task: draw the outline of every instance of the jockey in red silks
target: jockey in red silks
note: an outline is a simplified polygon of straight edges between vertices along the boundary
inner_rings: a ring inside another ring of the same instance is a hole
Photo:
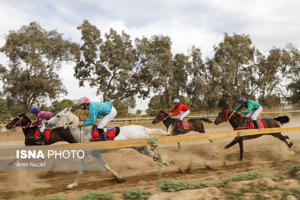
[[[53,113],[45,111],[39,111],[39,109],[35,107],[31,109],[30,112],[32,115],[38,118],[38,120],[28,127],[36,127],[40,125],[41,125],[40,130],[40,136],[39,134],[40,141],[39,141],[35,143],[40,144],[44,145],[45,143],[45,136],[44,132],[46,127],[45,128],[45,123],[42,123],[43,118],[44,119],[47,120],[51,119],[54,115]]]
[[[239,114],[247,114],[247,118],[248,116],[253,122],[256,129],[260,129],[257,119],[258,116],[263,110],[262,106],[257,102],[244,98],[240,98],[239,103],[241,104],[233,111],[235,111]],[[239,112],[243,107],[247,108],[247,110],[240,112]]]
[[[91,102],[88,97],[81,97],[78,102],[82,110],[83,109],[88,109],[90,114],[90,119],[89,119],[83,122],[85,123],[79,122],[78,126],[89,126],[93,125],[96,121],[98,116],[102,116],[99,120],[97,124],[97,128],[103,141],[107,141],[108,139],[106,134],[104,130],[104,127],[117,115],[117,111],[116,110],[111,102]]]
[[[183,131],[183,124],[182,122],[183,118],[187,116],[190,112],[189,107],[188,107],[185,105],[181,103],[179,99],[175,99],[174,102],[175,105],[173,109],[169,111],[169,115],[179,115],[176,117],[180,122],[180,128],[177,130],[182,131]],[[178,109],[179,110],[175,113],[173,113],[177,107]]]

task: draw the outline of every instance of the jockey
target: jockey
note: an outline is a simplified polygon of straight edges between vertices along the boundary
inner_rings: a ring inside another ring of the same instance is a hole
[[[244,98],[241,98],[239,101],[240,105],[233,111],[235,111],[239,114],[247,114],[247,118],[248,117],[252,120],[254,124],[256,129],[260,129],[257,119],[258,116],[263,110],[262,106],[257,102]],[[243,107],[247,108],[247,110],[240,112],[239,112]]]
[[[54,115],[53,113],[45,111],[39,111],[39,109],[35,107],[33,107],[30,111],[30,113],[34,116],[38,118],[38,120],[28,127],[36,127],[40,125],[41,125],[40,130],[40,134],[38,138],[41,140],[35,143],[40,144],[44,145],[45,143],[45,136],[44,132],[46,127],[45,128],[45,123],[42,123],[43,118],[44,119],[47,120],[51,119]]]
[[[92,102],[86,97],[81,97],[78,102],[80,105],[81,109],[88,109],[90,114],[90,119],[89,119],[83,122],[85,123],[79,122],[78,126],[89,126],[93,125],[96,121],[98,116],[102,116],[99,120],[97,124],[97,129],[99,130],[100,136],[104,141],[108,140],[106,133],[104,131],[104,127],[117,115],[117,111],[116,110],[111,102]]]
[[[177,130],[182,131],[183,131],[183,121],[182,123],[183,118],[187,116],[190,112],[189,107],[188,107],[182,103],[181,104],[179,99],[176,99],[173,101],[175,105],[173,109],[169,111],[169,115],[179,115],[176,117],[180,122],[180,128]],[[178,109],[179,110],[175,113],[173,113],[177,107]]]

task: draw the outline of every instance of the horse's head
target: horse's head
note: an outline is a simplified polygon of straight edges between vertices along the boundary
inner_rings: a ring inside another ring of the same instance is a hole
[[[157,124],[159,122],[165,120],[168,116],[169,118],[169,114],[166,113],[162,110],[160,111],[159,112],[156,116],[154,120],[152,122],[153,124]]]
[[[21,114],[19,115],[6,125],[6,129],[9,129],[17,127],[22,127],[26,128],[30,125],[31,125],[32,122],[31,121],[25,114],[24,112],[23,114]]]
[[[47,128],[56,127],[60,127],[68,125],[74,123],[72,122],[75,117],[77,118],[71,111],[71,106],[70,108],[66,108],[63,110],[46,122],[45,121],[45,125]]]
[[[233,114],[228,108],[229,107],[223,107],[223,108],[219,113],[215,120],[214,121],[215,124],[217,125],[225,121],[228,121]]]

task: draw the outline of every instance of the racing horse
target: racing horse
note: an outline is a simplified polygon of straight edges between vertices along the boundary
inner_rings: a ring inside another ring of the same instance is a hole
[[[79,127],[78,124],[80,120],[76,115],[71,112],[71,109],[66,108],[46,122],[45,123],[46,127],[57,127],[70,125],[68,126],[73,136],[77,142],[86,141],[90,141],[92,138],[92,134],[94,126],[87,126]],[[123,140],[143,138],[148,138],[161,136],[165,136],[167,133],[161,129],[149,129],[142,126],[134,125],[120,127],[120,131],[118,135],[113,140]],[[92,150],[90,151],[85,151],[85,158],[81,159],[81,163],[80,168],[77,174],[77,177],[74,183],[68,185],[66,189],[71,189],[78,186],[78,182],[81,175],[82,175],[86,165],[91,156],[95,157],[102,165],[116,177],[119,181],[123,181],[122,175],[119,174],[111,169],[105,160],[101,153],[101,150]],[[145,146],[131,147],[139,152],[139,153],[144,154],[150,157],[155,161],[161,160],[162,163],[167,166],[174,163],[173,161],[168,162],[164,160],[159,156],[151,149],[150,145]],[[119,150],[115,149],[111,151]]]
[[[217,125],[225,121],[229,121],[229,122],[235,131],[236,130],[247,129],[247,121],[249,124],[249,118],[247,118],[239,114],[238,114],[234,111],[229,110],[228,107],[223,107],[223,108],[219,113],[214,122]],[[243,141],[260,137],[264,135],[271,135],[277,138],[286,143],[289,148],[291,148],[293,144],[292,142],[288,143],[287,139],[289,139],[289,137],[287,136],[283,136],[280,131],[277,133],[271,133],[252,135],[243,136],[234,138],[233,141],[226,145],[224,149],[229,149],[229,148],[237,143],[239,143],[240,151],[240,159],[238,160],[242,161],[243,157]],[[285,116],[280,116],[276,118],[264,118],[260,119],[265,123],[266,128],[276,128],[280,127],[280,123],[282,125],[289,122],[289,117]]]
[[[29,127],[32,123],[30,119],[24,113],[19,115],[6,125],[6,129],[18,128],[22,128],[25,138],[25,144],[26,146],[31,145],[41,145],[36,143],[36,142],[40,140],[35,140],[34,136],[36,132],[37,127]],[[69,143],[75,143],[77,142],[74,138],[69,129],[58,128],[56,129],[52,129],[48,142],[45,141],[45,145],[50,145],[60,141],[65,141]],[[17,158],[8,164],[12,165],[17,159]]]
[[[185,134],[191,131],[195,131],[201,133],[205,133],[205,131],[204,126],[202,121],[210,123],[213,123],[207,118],[191,118],[187,120],[187,121],[189,125],[189,129],[185,129],[182,131],[176,129],[178,124],[178,120],[170,117],[170,115],[162,110],[156,115],[156,116],[154,120],[151,122],[154,124],[156,124],[162,121],[167,129],[168,134],[171,135],[176,135]],[[180,149],[180,143],[178,143],[178,149]],[[212,140],[209,141],[212,142]]]

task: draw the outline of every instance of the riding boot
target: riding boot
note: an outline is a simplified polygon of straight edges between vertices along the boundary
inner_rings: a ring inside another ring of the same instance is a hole
[[[45,144],[45,136],[44,132],[40,132],[40,134],[38,138],[39,138],[41,139],[37,142],[35,143],[43,145]]]
[[[103,129],[98,129],[100,134],[100,139],[101,137],[103,141],[108,141],[108,137],[107,136]]]
[[[176,130],[183,131],[183,121],[181,120],[179,120],[180,126],[181,127],[178,129]]]
[[[260,129],[259,125],[257,120],[253,120],[253,121],[255,128],[256,129]]]

